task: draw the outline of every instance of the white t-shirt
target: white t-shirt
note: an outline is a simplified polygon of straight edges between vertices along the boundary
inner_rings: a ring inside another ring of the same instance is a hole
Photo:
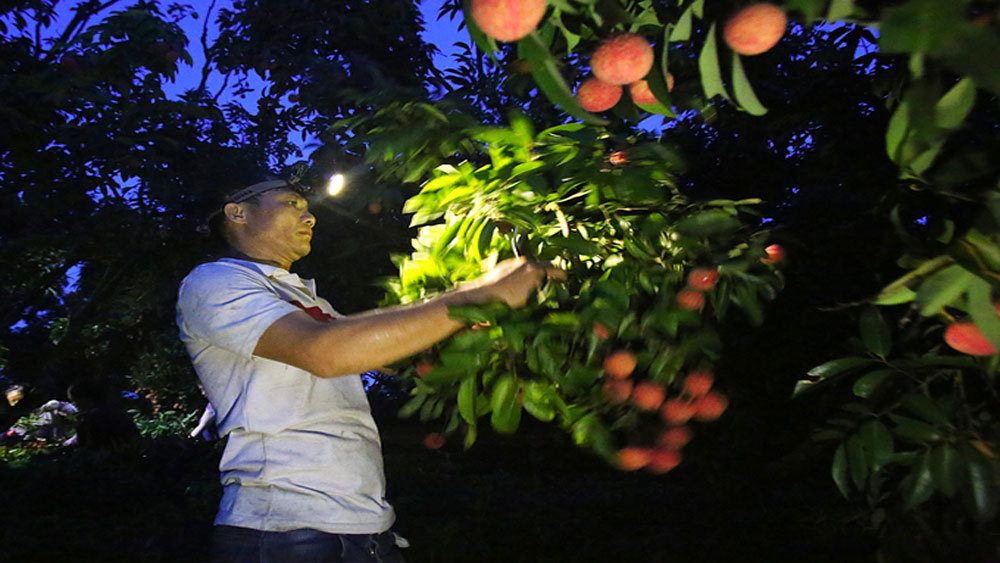
[[[384,498],[385,482],[380,440],[359,375],[322,379],[296,367],[252,355],[260,337],[272,323],[291,312],[304,309],[317,320],[331,320],[340,316],[327,301],[316,296],[313,280],[302,280],[282,268],[233,259],[223,259],[196,267],[181,283],[177,306],[177,319],[181,339],[187,348],[210,403],[215,407],[220,436],[229,436],[219,467],[224,490],[216,523],[277,532],[305,527],[333,533],[379,533],[390,528],[395,514]]]

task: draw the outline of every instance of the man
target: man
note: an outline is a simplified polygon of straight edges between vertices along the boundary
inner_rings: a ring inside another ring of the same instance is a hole
[[[229,436],[220,464],[224,488],[213,540],[214,561],[402,561],[389,529],[395,516],[386,498],[380,439],[358,374],[421,352],[464,326],[448,316],[448,306],[501,301],[521,307],[546,276],[563,272],[522,259],[506,261],[476,281],[427,301],[348,316],[340,315],[316,293],[315,283],[288,272],[294,262],[308,254],[315,220],[304,197],[287,182],[276,180],[252,185],[230,196],[213,223],[230,247],[232,257],[197,266],[180,285],[177,323],[207,396],[216,411],[220,436]]]

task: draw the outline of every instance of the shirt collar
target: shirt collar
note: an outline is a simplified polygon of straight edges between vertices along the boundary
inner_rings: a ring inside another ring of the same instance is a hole
[[[291,273],[286,269],[276,266],[245,260],[234,258],[222,258],[221,261],[226,261],[236,263],[254,268],[261,272],[265,276],[292,286],[307,290],[311,296],[316,297],[316,289],[315,280],[311,279],[302,279],[297,274]]]

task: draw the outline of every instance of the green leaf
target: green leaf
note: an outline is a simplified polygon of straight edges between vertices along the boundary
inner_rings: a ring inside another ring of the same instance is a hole
[[[538,381],[530,381],[524,387],[524,407],[527,412],[539,420],[546,422],[553,420],[555,416],[555,407],[553,404],[553,396],[556,393],[550,384]]]
[[[415,396],[402,406],[397,412],[397,416],[400,418],[408,418],[416,413],[422,407],[428,396],[427,394],[421,393]]]
[[[1000,350],[1000,316],[994,307],[992,297],[992,288],[990,283],[976,276],[970,283],[968,294],[968,309],[971,316],[976,325],[987,339]]]
[[[860,319],[860,330],[862,341],[867,349],[874,354],[880,357],[884,358],[889,354],[891,347],[891,334],[889,328],[878,309],[874,307],[868,307],[862,313]]]
[[[464,449],[468,450],[475,443],[477,436],[477,427],[473,424],[469,424],[471,425],[466,426],[464,442]]]
[[[903,141],[909,131],[909,105],[908,100],[904,99],[896,108],[891,117],[887,128],[886,139],[887,154],[892,161],[898,164],[900,163]]]
[[[953,86],[938,102],[935,107],[935,123],[940,127],[946,129],[955,129],[964,121],[974,106],[976,93],[976,86],[972,78],[966,76]]]
[[[849,482],[847,458],[845,444],[841,443],[836,450],[833,459],[831,470],[833,479],[841,493],[846,498],[850,498],[850,486]]]
[[[863,490],[869,473],[870,465],[864,441],[860,434],[855,434],[848,439],[847,444],[847,454],[848,466],[851,480],[857,490]]]
[[[902,493],[904,500],[904,508],[908,510],[912,509],[926,501],[931,497],[934,491],[934,484],[931,472],[930,463],[930,451],[925,451],[920,457],[919,463],[913,471],[905,478],[901,484]]]
[[[962,480],[964,465],[963,460],[958,451],[949,444],[942,444],[932,450],[931,459],[931,471],[935,487],[948,497],[953,496],[957,491]]]
[[[491,399],[491,424],[500,433],[513,433],[519,425],[522,410],[517,397],[519,385],[515,376],[511,374],[502,374],[494,384]]]
[[[678,222],[675,226],[676,232],[684,236],[695,238],[704,238],[736,230],[741,226],[740,222],[725,211],[720,209],[710,209],[693,214]]]
[[[960,33],[963,22],[963,9],[961,3],[950,0],[913,0],[897,7],[887,8],[882,12],[881,32],[879,47],[881,52],[910,53],[918,52],[932,53],[953,48],[956,37]]]
[[[476,420],[476,396],[478,392],[477,387],[477,374],[471,374],[462,381],[459,388],[457,397],[458,407],[462,418],[469,424],[474,424]]]
[[[792,396],[794,398],[812,390],[826,380],[812,380],[804,379],[796,382],[796,383],[793,389]]]
[[[878,387],[896,372],[891,369],[881,369],[866,374],[858,379],[853,386],[853,393],[857,396],[863,398],[867,398],[871,396]]]
[[[582,417],[573,424],[572,429],[574,441],[577,445],[587,446],[606,458],[612,459],[614,455],[614,448],[612,439],[610,434],[594,413],[590,413]]]
[[[986,457],[967,442],[963,442],[960,448],[965,467],[962,486],[963,497],[977,521],[983,523],[992,521],[997,512],[998,498],[995,465],[994,460]]]
[[[581,106],[559,71],[557,61],[552,55],[536,31],[532,31],[529,35],[518,41],[518,55],[526,59],[531,67],[532,75],[540,89],[549,99],[553,103],[571,115],[586,123],[597,125],[607,125],[607,121],[587,111]]]
[[[847,18],[853,13],[853,0],[832,0],[828,9],[827,14],[825,19],[830,22],[839,21]]]
[[[759,116],[766,114],[768,110],[761,103],[756,96],[745,73],[739,53],[733,52],[733,57],[732,70],[733,80],[732,85],[735,99],[740,106],[746,111],[752,115]]]
[[[925,316],[930,316],[938,313],[941,309],[955,301],[960,295],[968,289],[974,279],[974,275],[958,265],[952,265],[936,273],[924,282],[917,291],[916,301],[921,305],[920,313]]]
[[[879,294],[873,302],[876,305],[886,306],[907,303],[916,299],[916,293],[906,286],[896,286]]]
[[[720,95],[724,98],[729,99],[722,81],[717,50],[716,33],[716,23],[712,23],[711,25],[704,45],[699,56],[698,64],[704,93],[707,99],[710,99],[716,95]]]
[[[690,39],[692,27],[692,19],[693,5],[687,8],[682,14],[670,34],[669,41],[670,43],[686,41]]]
[[[949,423],[949,418],[933,399],[925,395],[917,393],[912,393],[903,398],[902,403],[908,410],[930,424],[939,425],[944,425]]]
[[[929,148],[921,152],[907,163],[907,169],[913,176],[917,177],[931,167],[943,146],[946,139],[941,138],[930,144]]]
[[[570,237],[555,236],[548,238],[547,243],[551,245],[564,249],[576,255],[583,256],[598,256],[602,255],[602,251],[599,245],[584,239],[579,235],[572,232]]]
[[[918,420],[900,415],[890,414],[889,417],[896,425],[892,430],[893,434],[907,441],[917,444],[925,444],[940,440],[942,436],[934,426]]]
[[[862,425],[858,433],[868,454],[867,458],[872,472],[876,472],[891,461],[894,448],[893,440],[891,434],[884,424],[877,420],[873,420]]]
[[[873,359],[860,357],[847,357],[835,359],[815,367],[808,371],[808,375],[821,378],[828,378],[862,366],[869,365],[875,362]]]
[[[787,0],[783,3],[786,10],[790,13],[796,11],[802,13],[806,22],[810,22],[819,18],[822,11],[826,3],[826,0]]]
[[[484,223],[476,237],[476,244],[474,247],[473,260],[480,261],[485,257],[492,242],[494,233],[496,229],[496,224],[492,221],[489,220]]]

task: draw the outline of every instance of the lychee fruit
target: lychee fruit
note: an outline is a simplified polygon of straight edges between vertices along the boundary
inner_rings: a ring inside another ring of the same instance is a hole
[[[609,404],[621,404],[628,400],[632,393],[633,389],[633,385],[631,381],[626,379],[609,379],[604,382],[601,389],[602,395]]]
[[[702,370],[703,371],[693,371],[688,374],[684,381],[684,392],[690,396],[696,398],[704,396],[709,392],[714,382],[714,377],[711,372]]]
[[[946,330],[944,336],[945,342],[952,348],[962,353],[977,356],[989,356],[997,353],[997,348],[986,338],[978,327],[973,322],[962,322],[950,325]]]
[[[705,302],[704,294],[698,291],[687,290],[683,290],[677,293],[677,303],[682,309],[689,310],[699,310],[704,306]]]
[[[692,437],[692,431],[686,426],[680,426],[666,429],[662,432],[658,438],[658,445],[663,448],[674,450],[679,450],[689,443]]]
[[[651,70],[654,60],[654,54],[651,45],[642,37],[633,33],[624,33],[615,36],[603,42],[594,53],[591,59],[591,69],[596,77],[606,83],[618,85],[630,84],[644,78]]]
[[[472,0],[470,6],[470,14],[475,23],[486,35],[499,41],[508,42],[518,40],[530,33],[540,22],[546,10],[546,0]]]
[[[699,421],[712,421],[718,419],[728,406],[728,400],[726,396],[721,393],[713,390],[696,401],[695,406],[695,412],[693,418]]]
[[[646,466],[646,470],[655,474],[661,474],[669,472],[680,464],[682,457],[681,453],[677,450],[665,449],[656,449],[651,452]]]
[[[784,260],[785,254],[783,247],[777,244],[773,244],[768,246],[764,249],[767,255],[766,257],[760,259],[763,264],[775,264]]]
[[[625,350],[619,350],[608,355],[603,362],[603,366],[608,376],[615,379],[623,379],[629,376],[635,368],[636,364],[635,356],[632,353]]]
[[[433,432],[427,434],[424,438],[422,444],[426,449],[434,450],[439,449],[444,446],[446,442],[446,437],[442,434],[437,432]]]
[[[417,376],[422,378],[428,374],[432,370],[434,366],[432,363],[424,361],[425,362],[419,362],[415,367]]]
[[[663,421],[672,426],[678,426],[687,423],[694,415],[697,409],[694,401],[677,398],[673,399],[668,399],[663,405],[660,410],[660,414]]]
[[[745,7],[734,14],[727,22],[724,28],[723,35],[726,43],[735,52],[744,55],[756,55],[771,49],[781,38],[784,34],[787,23],[787,18],[783,10],[776,5],[765,3],[757,3]]]
[[[688,287],[697,291],[707,291],[712,289],[715,285],[719,277],[719,271],[715,268],[703,267],[699,267],[691,270],[687,278]]]
[[[622,88],[602,81],[596,78],[589,78],[582,83],[578,88],[576,93],[578,101],[585,110],[593,112],[598,112],[605,111],[615,106],[622,96]]]
[[[636,385],[631,394],[631,400],[640,410],[651,411],[657,410],[663,402],[666,394],[664,388],[660,385],[654,382],[648,381],[643,381]]]
[[[659,102],[652,92],[646,80],[640,80],[629,84],[630,92],[633,102],[637,104],[653,104]],[[674,84],[674,77],[669,72],[666,76],[666,83],[668,92],[672,91]]]
[[[646,80],[640,80],[630,84],[630,94],[634,103],[639,104],[652,104],[657,103],[657,99],[650,89]]]
[[[632,471],[640,469],[649,463],[652,452],[650,449],[636,446],[630,446],[620,449],[617,455],[619,467],[623,470],[628,471]]]
[[[610,332],[608,328],[604,325],[600,323],[593,323],[592,331],[596,337],[602,340],[606,339],[610,336]]]

